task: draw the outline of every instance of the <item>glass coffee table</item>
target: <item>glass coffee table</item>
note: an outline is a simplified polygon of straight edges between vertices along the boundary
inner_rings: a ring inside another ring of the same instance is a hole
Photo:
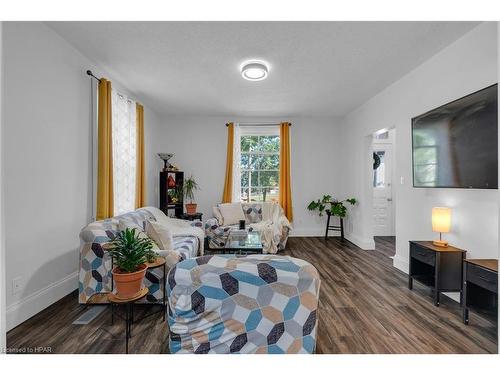
[[[261,236],[260,232],[256,231],[243,231],[235,230],[229,232],[224,248],[220,249],[225,254],[247,254],[251,253],[262,254],[263,250]]]

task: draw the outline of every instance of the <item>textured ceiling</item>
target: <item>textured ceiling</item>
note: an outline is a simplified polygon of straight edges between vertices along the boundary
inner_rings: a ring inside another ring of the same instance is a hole
[[[101,66],[146,104],[162,114],[191,115],[242,116],[343,116],[423,62],[476,26],[476,22],[48,22],[47,24],[94,62]],[[244,81],[238,68],[245,59],[261,58],[271,65],[268,79],[257,82]]]

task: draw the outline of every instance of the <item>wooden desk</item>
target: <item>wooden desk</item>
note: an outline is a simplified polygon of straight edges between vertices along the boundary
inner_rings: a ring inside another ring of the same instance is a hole
[[[441,292],[460,292],[460,300],[462,303],[462,263],[465,258],[466,251],[452,246],[444,247],[440,247],[433,244],[432,241],[409,241],[410,250],[409,263],[409,276],[408,285],[409,289],[413,289],[413,279],[433,289],[434,299],[434,304],[439,307],[439,298]]]
[[[469,308],[478,313],[486,316],[496,322],[498,318],[498,260],[494,259],[468,259],[464,261],[464,287],[463,310],[463,320],[464,324],[469,324]]]

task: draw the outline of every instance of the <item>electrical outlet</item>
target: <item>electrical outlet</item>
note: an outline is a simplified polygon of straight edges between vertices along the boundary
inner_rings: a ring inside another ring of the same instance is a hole
[[[17,278],[12,279],[12,293],[13,295],[17,294],[21,291],[22,279],[21,277],[17,277]]]

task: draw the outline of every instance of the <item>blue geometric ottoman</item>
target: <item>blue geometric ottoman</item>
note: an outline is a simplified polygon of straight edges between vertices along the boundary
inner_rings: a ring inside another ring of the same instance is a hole
[[[320,281],[317,270],[308,262],[287,256],[263,255],[238,256],[234,255],[213,255],[184,260],[171,269],[168,275],[167,291],[168,295],[170,339],[170,353],[314,353],[316,340],[317,312]]]

